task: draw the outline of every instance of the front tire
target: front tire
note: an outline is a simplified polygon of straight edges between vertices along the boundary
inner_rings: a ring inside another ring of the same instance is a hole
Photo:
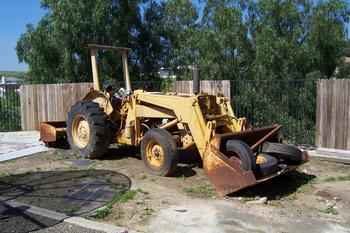
[[[171,176],[175,171],[177,167],[178,159],[178,153],[176,144],[172,136],[169,132],[164,129],[149,129],[145,134],[141,142],[141,157],[144,162],[145,166],[149,172],[155,175],[162,176]]]
[[[92,159],[100,157],[107,152],[111,139],[112,134],[110,125],[107,116],[99,107],[98,103],[83,101],[81,101],[72,106],[71,110],[68,114],[67,125],[67,137],[71,148],[84,158]]]
[[[246,171],[248,171],[255,170],[256,166],[255,160],[256,160],[255,156],[250,147],[244,142],[240,140],[228,140],[226,143],[226,152],[227,152],[229,156],[233,156],[238,157],[241,162],[241,168]]]

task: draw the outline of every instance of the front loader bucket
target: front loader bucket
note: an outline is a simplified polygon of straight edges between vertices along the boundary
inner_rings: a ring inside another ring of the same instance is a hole
[[[252,171],[246,171],[242,170],[239,163],[235,160],[231,160],[222,153],[216,148],[211,144],[209,149],[206,153],[203,160],[203,166],[206,173],[209,179],[214,186],[219,195],[224,196],[244,188],[254,185],[256,181],[255,177]]]
[[[241,140],[247,143],[253,151],[256,151],[259,146],[267,140],[277,140],[278,132],[282,126],[278,125],[274,125],[269,127],[246,130],[244,131],[232,134],[217,134],[212,140],[203,157],[203,167],[209,179],[214,186],[219,195],[223,196],[235,192],[239,190],[256,184],[281,174],[289,170],[289,167],[282,168],[274,174],[272,174],[268,177],[257,177],[254,173],[254,171],[242,169],[239,159],[231,159],[223,153],[222,146],[229,140],[235,139],[236,140]]]

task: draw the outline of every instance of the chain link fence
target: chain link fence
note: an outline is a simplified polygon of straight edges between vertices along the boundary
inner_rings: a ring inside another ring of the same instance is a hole
[[[20,105],[20,86],[15,84],[9,84],[7,85],[0,85],[0,132],[13,131],[17,131],[21,129]]]
[[[241,80],[237,81],[231,81],[231,100],[237,116],[243,117],[247,117],[253,126],[262,126],[277,123],[283,125],[282,132],[285,138],[289,143],[314,145],[315,139],[316,105],[317,80]]]

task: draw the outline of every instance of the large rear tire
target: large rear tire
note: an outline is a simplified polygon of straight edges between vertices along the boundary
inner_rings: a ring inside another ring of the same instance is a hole
[[[98,104],[93,102],[81,101],[72,106],[71,110],[68,114],[67,125],[67,137],[71,148],[84,158],[92,159],[100,157],[107,152],[109,145],[111,141],[112,133],[109,120],[106,114],[100,109]]]
[[[176,144],[171,134],[167,130],[163,129],[149,129],[145,134],[141,142],[141,156],[148,171],[152,174],[160,176],[171,176],[175,171],[177,167],[178,159],[178,153]]]
[[[255,170],[256,166],[255,159],[256,161],[255,156],[250,147],[245,142],[238,140],[230,140],[226,142],[226,152],[227,150],[229,156],[235,156],[239,158],[241,162],[241,168],[246,171]]]

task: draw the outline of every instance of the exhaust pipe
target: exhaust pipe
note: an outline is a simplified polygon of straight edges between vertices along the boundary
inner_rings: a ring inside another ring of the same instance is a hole
[[[197,65],[193,65],[192,68],[193,85],[193,93],[195,94],[199,94],[200,92],[200,85],[199,70]]]

